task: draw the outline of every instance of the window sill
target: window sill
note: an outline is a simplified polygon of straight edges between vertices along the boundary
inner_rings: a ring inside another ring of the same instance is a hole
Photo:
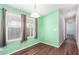
[[[8,43],[11,42],[17,41],[21,39],[19,38],[15,38],[17,39],[7,40]]]

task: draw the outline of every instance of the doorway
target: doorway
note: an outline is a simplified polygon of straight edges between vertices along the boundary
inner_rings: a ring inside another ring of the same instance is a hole
[[[66,17],[65,20],[65,39],[76,39],[76,16],[75,15],[71,17]]]

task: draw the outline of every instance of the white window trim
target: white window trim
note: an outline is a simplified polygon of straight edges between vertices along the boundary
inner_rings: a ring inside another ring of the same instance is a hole
[[[21,34],[20,34],[20,37],[13,40],[13,39],[12,40],[8,40],[8,22],[6,17],[6,42],[13,42],[13,41],[21,40]],[[7,13],[11,15],[13,15],[13,13],[6,12],[6,15]],[[15,14],[15,16],[20,16]],[[7,16],[6,16],[7,17]],[[22,30],[22,29],[21,30]]]
[[[31,29],[30,32],[30,36],[26,37],[29,38],[34,38],[36,34],[35,27],[35,18],[34,20],[33,23],[34,21],[33,26],[33,36],[31,36]],[[29,18],[34,18],[32,17],[31,17]],[[26,18],[27,20],[27,17]]]

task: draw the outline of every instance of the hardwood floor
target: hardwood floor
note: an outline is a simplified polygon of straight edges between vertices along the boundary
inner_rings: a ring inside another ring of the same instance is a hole
[[[62,45],[58,48],[53,47],[42,43],[37,44],[33,46],[22,50],[12,54],[13,55],[78,55],[79,54],[78,51],[76,43],[76,41],[72,39],[66,39]]]

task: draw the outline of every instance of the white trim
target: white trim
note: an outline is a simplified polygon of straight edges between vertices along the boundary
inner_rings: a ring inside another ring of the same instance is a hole
[[[77,7],[76,18],[76,42],[78,39],[78,19],[77,21],[78,17],[78,9]]]
[[[77,8],[76,19],[76,21],[77,25],[76,23],[77,27],[77,32],[76,30],[77,34],[76,40],[77,39],[76,41],[78,49],[79,51],[79,28],[78,24],[79,26],[78,22],[79,24],[78,20],[79,16],[78,18],[79,12],[79,8]]]
[[[60,43],[58,48],[63,44],[65,40],[64,39],[61,43],[59,42]]]
[[[6,25],[5,24],[6,27],[6,42],[8,39],[8,25],[7,16],[5,18],[6,20],[5,19],[6,23],[5,21]],[[7,13],[6,11],[6,16],[7,14]]]
[[[40,41],[40,43],[46,44],[51,46],[54,47],[59,48],[61,46],[52,45],[47,42],[44,42]]]
[[[10,55],[19,51],[30,47],[32,46],[39,43],[38,41],[37,43],[30,45],[29,46],[29,47],[25,47],[12,52],[7,54],[8,55]]]
[[[20,38],[16,38],[16,39],[7,40],[7,42],[11,42],[19,40],[22,40]]]
[[[31,17],[26,17],[27,21],[27,24],[29,24],[28,21],[30,21],[30,18],[32,22],[33,20],[33,24],[30,25],[32,25],[33,29],[33,36],[31,36],[32,32],[31,33],[31,29],[28,30],[30,30],[30,36],[27,37],[30,38],[34,38],[36,34],[35,31],[36,33],[35,28],[35,18]],[[29,27],[30,28],[31,28],[31,26]]]
[[[9,42],[20,40],[21,40],[21,36],[22,37],[20,32],[20,37],[18,38],[13,39],[9,40],[8,39],[8,26],[9,28],[8,23],[7,16],[8,18],[10,14],[12,16],[16,16],[20,17],[20,15],[12,13],[6,12],[6,16],[7,14],[6,19],[6,26],[5,24],[6,28],[6,41]],[[15,26],[14,28],[16,28]],[[20,28],[20,27],[19,26],[19,28]],[[21,28],[21,30],[22,30],[22,29]]]

